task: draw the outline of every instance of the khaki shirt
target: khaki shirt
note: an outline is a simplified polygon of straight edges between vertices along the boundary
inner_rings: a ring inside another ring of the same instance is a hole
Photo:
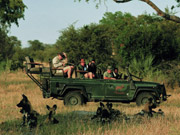
[[[64,66],[62,65],[67,63],[67,58],[60,60],[58,56],[54,57],[52,61],[53,65],[53,66],[57,68],[58,67],[62,67]]]
[[[113,74],[111,73],[109,73],[106,71],[103,76],[104,77],[113,78]]]

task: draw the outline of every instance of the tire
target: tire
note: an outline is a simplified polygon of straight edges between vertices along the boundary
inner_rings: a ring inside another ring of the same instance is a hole
[[[155,96],[151,93],[149,92],[143,92],[139,94],[138,95],[136,98],[136,102],[137,106],[140,106],[146,104],[149,98],[152,98],[154,103],[156,102]]]
[[[69,92],[65,95],[64,100],[64,105],[70,106],[83,105],[84,103],[84,99],[83,95],[78,92]]]

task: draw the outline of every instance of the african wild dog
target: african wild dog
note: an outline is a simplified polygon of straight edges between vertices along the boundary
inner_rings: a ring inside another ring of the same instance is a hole
[[[143,109],[138,113],[133,116],[142,116],[153,117],[154,115],[157,116],[164,116],[164,113],[160,108],[157,112],[152,109],[155,109],[157,107],[156,103],[154,103],[152,98],[149,98],[147,103],[145,104]]]
[[[19,111],[23,114],[23,121],[22,125],[24,126],[26,123],[27,121],[27,125],[31,128],[36,127],[37,125],[37,116],[40,114],[38,113],[34,110],[33,110],[30,102],[27,97],[23,94],[22,96],[23,98],[17,105],[17,107],[23,108]]]
[[[55,112],[57,108],[57,105],[53,105],[53,107],[51,107],[47,105],[46,106],[49,111],[48,117],[45,121],[45,123],[49,123],[56,124],[60,122],[55,118],[54,117],[54,116],[56,112]]]
[[[118,110],[111,108],[113,107],[112,103],[107,102],[107,103],[105,106],[101,101],[100,104],[100,108],[99,106],[96,112],[96,116],[95,114],[91,119],[98,119],[98,121],[102,122],[103,125],[105,122],[109,122],[118,118],[119,115],[122,115],[125,119],[125,116]]]
[[[103,122],[101,123],[104,124],[106,120],[107,121],[109,122],[110,118],[111,113],[110,115],[110,110],[111,106],[110,108],[109,103],[106,104],[106,107],[101,101],[100,103],[100,107],[97,108],[96,115],[95,115],[90,119],[94,119],[97,118],[101,121],[99,122]]]
[[[148,114],[149,117],[153,117],[153,112],[156,112],[152,110],[154,109],[152,108],[156,108],[156,104],[154,102],[153,104],[153,99],[152,98],[148,98],[148,101],[145,105],[143,110],[142,111],[147,114]]]

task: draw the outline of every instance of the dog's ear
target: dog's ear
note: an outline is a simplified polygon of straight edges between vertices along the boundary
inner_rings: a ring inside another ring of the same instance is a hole
[[[28,101],[27,95],[26,97],[24,94],[22,96],[25,101]]]
[[[113,106],[113,104],[111,102],[110,105],[111,109]]]
[[[55,103],[53,106],[54,111],[55,110],[57,109],[57,105]]]
[[[49,105],[46,105],[47,109],[50,110],[50,109]]]
[[[103,107],[104,107],[104,105],[101,101],[100,103],[100,106]]]

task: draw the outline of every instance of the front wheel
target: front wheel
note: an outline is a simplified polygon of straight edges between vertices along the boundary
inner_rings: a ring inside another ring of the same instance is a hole
[[[136,104],[139,106],[143,105],[147,103],[149,98],[152,98],[154,100],[151,102],[156,103],[156,101],[155,96],[151,93],[147,92],[143,92],[139,94],[138,95],[136,99]]]
[[[68,105],[72,106],[79,105],[83,105],[84,101],[84,99],[82,95],[82,94],[78,93],[80,92],[69,92],[65,95],[64,100],[64,105]]]

